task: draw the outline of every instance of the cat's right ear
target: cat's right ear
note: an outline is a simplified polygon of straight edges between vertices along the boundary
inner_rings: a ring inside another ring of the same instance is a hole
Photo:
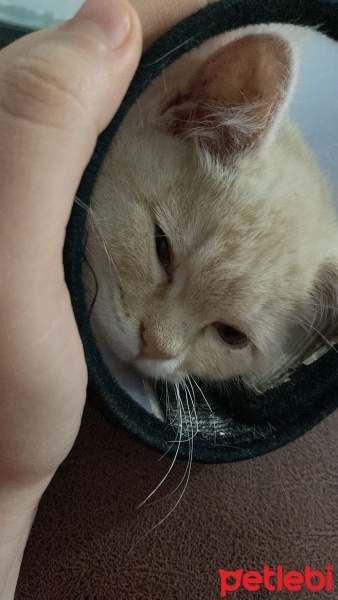
[[[294,78],[294,56],[290,45],[285,39],[274,34],[249,34],[228,44],[215,52],[201,64],[195,73],[165,105],[162,110],[162,114],[165,118],[166,128],[172,135],[187,139],[194,139],[197,144],[223,156],[248,149],[273,136],[290,99]]]

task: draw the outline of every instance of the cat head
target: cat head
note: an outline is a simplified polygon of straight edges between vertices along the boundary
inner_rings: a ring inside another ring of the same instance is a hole
[[[265,373],[298,329],[312,324],[312,332],[332,318],[332,311],[326,309],[324,321],[321,306],[329,306],[325,299],[331,297],[333,311],[337,304],[338,259],[337,228],[333,218],[328,186],[298,130],[288,119],[287,111],[297,75],[298,28],[274,25],[249,28],[215,38],[182,58],[153,83],[123,122],[102,167],[94,192],[88,230],[87,258],[96,275],[98,290],[93,312],[93,329],[108,348],[124,362],[131,363],[144,375],[176,382],[190,374],[211,380]]]

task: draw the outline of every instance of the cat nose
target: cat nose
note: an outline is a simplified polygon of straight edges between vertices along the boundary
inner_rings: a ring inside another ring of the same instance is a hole
[[[172,359],[172,355],[171,355],[160,348],[158,344],[158,341],[154,335],[145,328],[143,324],[141,326],[141,345],[139,354],[137,358],[144,358],[162,360],[168,360]]]

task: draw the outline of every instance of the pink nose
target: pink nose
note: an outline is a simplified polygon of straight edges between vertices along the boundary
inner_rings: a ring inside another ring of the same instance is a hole
[[[162,360],[169,360],[173,357],[169,353],[159,348],[158,343],[156,337],[141,325],[141,344],[140,351],[138,357],[141,358],[153,359]]]

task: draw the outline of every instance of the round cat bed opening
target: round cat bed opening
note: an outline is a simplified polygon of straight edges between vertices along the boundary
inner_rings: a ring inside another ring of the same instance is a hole
[[[338,405],[338,381],[335,368],[336,352],[333,346],[337,340],[337,319],[329,319],[326,326],[314,337],[300,327],[296,342],[292,338],[287,348],[288,360],[281,354],[280,364],[275,362],[263,381],[252,375],[241,383],[232,380],[222,384],[205,383],[201,378],[193,378],[183,387],[145,381],[136,370],[117,360],[103,328],[93,326],[97,281],[90,255],[86,254],[86,220],[92,196],[103,169],[108,150],[118,129],[122,131],[125,120],[144,92],[180,58],[215,36],[253,23],[292,22],[297,14],[297,23],[305,26],[325,23],[324,31],[337,38],[332,3],[312,3],[316,11],[312,13],[300,3],[273,3],[253,9],[245,2],[232,3],[220,2],[187,19],[158,41],[145,55],[118,115],[100,139],[94,155],[81,184],[68,230],[65,252],[66,273],[81,334],[84,342],[91,378],[98,392],[100,408],[111,418],[116,418],[131,431],[157,450],[186,460],[193,453],[193,460],[204,462],[225,462],[250,458],[275,449],[293,440],[319,422]],[[294,119],[324,172],[334,198],[338,183],[335,161],[338,133],[334,118],[338,83],[338,55],[336,41],[314,30],[309,32],[302,55],[296,89],[290,107],[290,117]],[[85,274],[86,285],[93,290],[93,296],[86,300],[81,271]],[[189,37],[191,31],[200,33]]]

